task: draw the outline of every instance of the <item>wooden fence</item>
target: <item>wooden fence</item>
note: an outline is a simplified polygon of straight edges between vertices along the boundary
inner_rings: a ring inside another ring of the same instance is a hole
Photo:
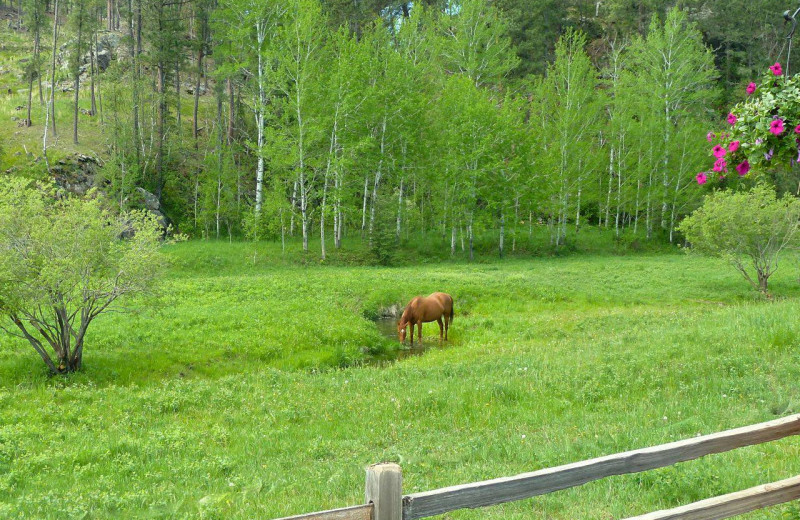
[[[413,520],[465,508],[475,508],[519,500],[577,486],[609,476],[641,472],[743,447],[760,444],[787,437],[800,434],[800,413],[776,420],[666,444],[597,458],[513,476],[403,495],[401,467],[392,463],[377,464],[367,468],[365,505],[288,517],[279,520]],[[635,517],[627,520],[713,520],[726,518],[800,498],[800,475],[792,478],[676,508]]]

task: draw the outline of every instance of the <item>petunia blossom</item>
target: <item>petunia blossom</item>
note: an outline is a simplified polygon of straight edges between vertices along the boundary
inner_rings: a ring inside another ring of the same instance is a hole
[[[712,150],[713,155],[718,159],[722,158],[726,155],[727,151],[725,148],[720,145],[716,145]]]
[[[727,122],[731,125],[735,125],[737,121],[737,117],[732,113],[729,113],[727,117]]]
[[[748,160],[746,160],[746,159],[736,166],[736,169],[739,175],[739,176],[743,176],[747,174],[750,170],[750,166]]]
[[[738,150],[740,145],[740,141],[736,140],[736,141],[731,142],[728,147],[728,151],[732,153],[737,151]]]
[[[698,184],[701,185],[705,184],[707,181],[707,177],[705,173],[706,172],[701,172],[697,174],[696,179]]]
[[[755,83],[754,82],[750,82],[746,89],[747,94],[750,95],[754,93],[757,87]]]
[[[713,169],[716,172],[720,172],[727,171],[727,164],[725,160],[726,159],[720,158],[715,162]]]
[[[795,131],[796,134],[800,134],[800,124],[796,126],[794,131]]]
[[[774,149],[770,149],[769,152],[765,153],[764,156],[766,161],[770,161],[772,158],[774,153]]]
[[[775,135],[780,135],[784,130],[784,123],[782,119],[775,119],[770,123],[770,127],[769,131]]]
[[[769,67],[769,68],[775,76],[779,76],[783,74],[782,67],[780,63],[776,62],[774,65]]]
[[[708,142],[711,142],[716,136],[713,132],[709,132],[706,137]]]

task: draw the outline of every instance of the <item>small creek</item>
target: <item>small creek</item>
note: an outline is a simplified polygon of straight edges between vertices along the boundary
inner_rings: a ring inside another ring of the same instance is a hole
[[[397,326],[397,318],[391,316],[377,319],[374,322],[379,332],[385,337],[395,342],[397,348],[382,353],[371,355],[366,363],[375,364],[382,364],[417,356],[424,354],[428,347],[427,345],[420,347],[416,341],[413,349],[409,345],[407,341],[405,345],[400,345],[398,341]]]

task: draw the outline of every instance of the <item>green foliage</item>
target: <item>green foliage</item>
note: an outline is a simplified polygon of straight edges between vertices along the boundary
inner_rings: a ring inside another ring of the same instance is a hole
[[[399,247],[399,238],[396,232],[396,221],[393,217],[391,200],[387,197],[381,197],[378,202],[376,208],[376,218],[369,242],[370,251],[374,258],[375,262],[379,265],[387,266],[392,264]]]
[[[151,291],[163,267],[163,260],[159,252],[161,231],[153,218],[141,212],[115,216],[105,209],[99,200],[82,200],[74,198],[55,199],[53,192],[27,188],[22,181],[11,181],[0,189],[0,315],[2,330],[26,339],[42,358],[51,372],[71,372],[81,367],[85,335],[90,324],[97,316],[111,309],[119,298]],[[52,347],[55,359],[46,351]],[[123,241],[122,235],[133,235]]]
[[[680,229],[695,249],[700,252],[725,259],[735,267],[755,289],[767,294],[768,279],[777,270],[779,255],[782,250],[797,247],[800,241],[797,231],[800,224],[800,200],[788,195],[778,200],[773,189],[762,184],[746,192],[718,191],[706,197],[704,205],[682,222]]]

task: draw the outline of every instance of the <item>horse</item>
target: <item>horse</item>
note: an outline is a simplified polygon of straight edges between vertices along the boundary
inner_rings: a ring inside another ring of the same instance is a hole
[[[405,343],[406,329],[410,324],[411,330],[411,343],[413,347],[414,331],[414,326],[417,325],[420,344],[422,340],[422,323],[437,321],[440,329],[440,344],[442,339],[447,340],[447,332],[454,316],[453,298],[447,293],[436,292],[426,297],[418,296],[412,299],[405,309],[397,325],[399,342]]]

